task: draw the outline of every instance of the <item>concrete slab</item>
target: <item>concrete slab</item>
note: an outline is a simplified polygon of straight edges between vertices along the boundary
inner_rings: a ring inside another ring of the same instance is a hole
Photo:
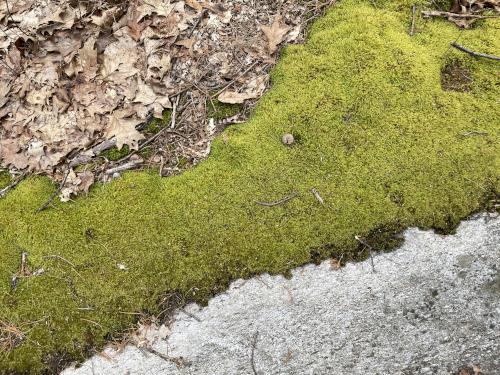
[[[464,374],[500,374],[500,218],[481,214],[461,224],[456,235],[442,236],[429,231],[410,229],[405,231],[405,244],[394,252],[375,256],[373,266],[370,261],[349,264],[340,270],[334,270],[328,260],[318,266],[310,265],[294,270],[292,278],[265,275],[249,280],[239,280],[233,283],[227,292],[212,299],[207,307],[202,308],[193,304],[178,312],[171,328],[143,329],[143,343],[148,343],[155,353],[130,345],[118,355],[108,348],[106,354],[113,356],[112,361],[97,355],[77,369],[64,370],[63,375],[120,374],[437,374],[457,374],[462,368]]]

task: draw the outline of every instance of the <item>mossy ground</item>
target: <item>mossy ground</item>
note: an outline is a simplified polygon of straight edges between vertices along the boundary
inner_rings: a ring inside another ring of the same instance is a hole
[[[22,328],[27,334],[22,344],[1,357],[0,372],[40,372],[55,366],[60,358],[79,359],[136,320],[135,312],[159,313],[159,301],[173,291],[188,299],[202,301],[222,290],[231,280],[262,272],[281,273],[307,262],[332,255],[349,257],[359,248],[354,236],[387,239],[386,232],[414,225],[449,229],[464,217],[483,206],[489,195],[500,191],[499,172],[498,63],[470,57],[448,47],[460,33],[454,25],[442,20],[418,21],[416,36],[408,37],[410,2],[377,2],[377,8],[368,2],[345,0],[312,27],[307,45],[287,47],[273,75],[273,86],[247,124],[231,127],[215,142],[209,160],[179,176],[163,179],[147,172],[126,174],[109,185],[94,187],[89,196],[35,215],[35,211],[56,188],[46,178],[30,178],[0,202],[0,319]],[[472,49],[493,54],[500,54],[500,21],[492,19],[475,29],[462,33],[460,42]],[[467,92],[444,91],[439,83],[442,69],[452,59],[461,59],[469,68],[474,81]],[[22,251],[28,252],[30,270],[45,269],[40,276],[21,279],[14,291],[9,282],[19,268]],[[300,194],[295,199],[275,207],[259,206],[255,201],[274,201],[295,191]],[[281,144],[281,135],[292,132],[300,140],[290,148]],[[321,206],[309,190],[315,187],[326,202]],[[462,135],[472,130],[484,132],[477,136]]]
[[[0,170],[0,189],[1,189],[7,186],[11,183],[12,179],[11,176],[9,172],[5,170]]]

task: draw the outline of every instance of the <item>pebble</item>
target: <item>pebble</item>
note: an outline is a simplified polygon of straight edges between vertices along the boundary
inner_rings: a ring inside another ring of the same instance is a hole
[[[282,143],[285,145],[290,145],[294,143],[294,136],[292,134],[286,133],[288,134],[284,134],[282,138]]]

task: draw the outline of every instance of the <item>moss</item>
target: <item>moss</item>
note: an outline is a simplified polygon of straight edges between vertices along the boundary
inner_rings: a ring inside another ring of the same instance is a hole
[[[10,173],[6,170],[0,170],[0,189],[1,189],[9,185],[12,181],[12,179]]]
[[[282,273],[307,262],[330,256],[367,256],[356,236],[378,250],[385,250],[399,241],[392,234],[407,226],[434,227],[448,230],[462,218],[481,207],[500,191],[497,100],[500,93],[496,62],[471,58],[449,48],[449,42],[456,38],[457,28],[442,20],[418,21],[418,33],[410,38],[407,34],[409,2],[379,1],[377,9],[367,2],[345,0],[312,26],[307,45],[287,47],[277,68],[273,72],[273,89],[263,98],[250,122],[229,128],[213,145],[211,158],[181,175],[163,180],[154,173],[128,173],[111,184],[93,187],[89,196],[37,214],[33,213],[56,188],[46,179],[33,176],[0,202],[0,320],[25,328],[26,338],[21,345],[0,359],[0,371],[41,372],[60,359],[80,359],[134,322],[133,312],[159,313],[172,294],[182,300],[205,301],[234,279],[263,272]],[[492,18],[485,27],[464,32],[460,41],[469,48],[499,55],[500,21]],[[468,92],[444,91],[441,86],[440,73],[451,57],[466,61],[474,79]],[[14,291],[8,282],[20,267],[21,251],[28,252],[30,270],[44,269],[41,276],[22,278]],[[278,200],[296,190],[297,198],[275,207],[263,207],[254,202]],[[300,143],[291,148],[283,146],[280,139],[285,132],[300,136]],[[321,206],[310,191],[314,186],[326,203]],[[481,130],[481,136],[463,136],[464,131]]]
[[[150,146],[147,146],[139,152],[139,155],[143,158],[147,160],[148,159],[154,155],[154,148]]]
[[[155,118],[150,122],[149,123],[146,129],[146,133],[151,134],[155,134],[159,132],[162,129],[169,125],[172,111],[170,110],[165,110],[163,113],[163,118],[159,119],[160,118]]]
[[[218,120],[222,120],[236,115],[242,112],[244,106],[240,104],[233,104],[223,103],[217,100],[218,99],[214,99],[207,104],[207,118],[213,118],[217,121]]]
[[[114,147],[101,153],[100,155],[111,161],[116,161],[121,159],[127,155],[129,154],[130,150],[128,145],[124,145],[120,150],[116,147]]]

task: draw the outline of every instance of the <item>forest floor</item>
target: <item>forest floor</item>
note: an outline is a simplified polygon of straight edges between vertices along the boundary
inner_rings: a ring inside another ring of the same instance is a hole
[[[331,258],[340,265],[394,248],[402,242],[401,232],[408,227],[433,228],[440,233],[452,233],[459,223],[474,212],[498,210],[500,158],[498,116],[499,80],[497,60],[475,56],[451,46],[453,42],[476,52],[494,56],[500,53],[500,20],[495,17],[478,19],[465,31],[442,17],[423,18],[423,11],[440,7],[433,2],[342,0],[308,29],[306,44],[284,47],[277,64],[270,72],[270,90],[259,101],[247,122],[226,127],[210,144],[208,159],[178,175],[162,178],[166,164],[136,172],[122,173],[110,182],[88,185],[88,194],[64,203],[48,199],[62,193],[64,187],[43,176],[27,177],[0,199],[0,360],[0,373],[56,373],[72,361],[80,361],[103,348],[108,341],[125,342],[138,323],[155,317],[161,323],[169,322],[175,309],[189,302],[204,303],[227,288],[232,280],[264,273],[289,275],[298,266]],[[85,182],[83,170],[56,169],[53,175],[78,187]],[[19,157],[47,157],[32,146],[13,153]],[[263,52],[274,50],[262,28]],[[243,80],[234,95],[248,93]],[[11,187],[8,174],[2,175],[3,184]],[[16,126],[7,129],[11,143]],[[272,29],[276,17],[269,17],[267,26]],[[271,35],[286,27],[278,23]],[[109,123],[99,123],[105,133]]]

